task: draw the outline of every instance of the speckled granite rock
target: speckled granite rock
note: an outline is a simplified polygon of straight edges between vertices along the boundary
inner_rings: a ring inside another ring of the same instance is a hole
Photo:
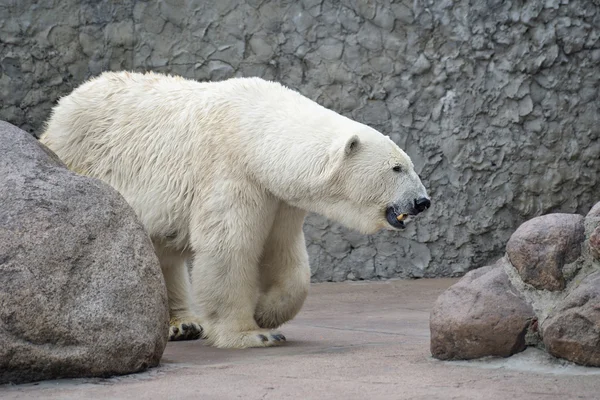
[[[433,307],[430,319],[431,341],[431,351],[433,356],[441,360],[458,359],[470,359],[488,356],[498,356],[507,357],[526,349],[525,335],[535,315],[533,309],[511,284],[502,264],[507,261],[503,259],[494,265],[477,269],[466,274],[459,282],[452,286],[439,297]]]
[[[11,125],[0,121],[0,250],[0,384],[10,382],[16,383],[54,378],[104,376],[137,372],[158,364],[168,338],[168,311],[166,290],[158,261],[151,243],[133,211],[116,191],[97,180],[79,176],[69,171],[50,150],[38,144],[33,137]]]
[[[590,236],[588,244],[589,244],[589,249],[590,253],[594,258],[595,260],[600,261],[600,227],[597,227],[592,233]]]
[[[361,237],[317,216],[310,216],[305,227],[314,281],[456,276],[501,257],[507,240],[520,223],[548,212],[584,213],[600,195],[600,142],[597,132],[600,104],[598,100],[600,49],[600,12],[597,0],[500,2],[496,0],[420,1],[245,0],[241,1],[204,0],[147,2],[129,0],[102,2],[87,0],[36,1],[22,0],[1,3],[0,29],[0,117],[36,135],[56,99],[103,70],[159,70],[201,80],[254,75],[279,80],[324,105],[383,131],[409,153],[436,206],[404,232]]]
[[[591,255],[596,261],[600,261],[600,203],[597,203],[589,212],[586,216],[584,223],[586,235],[588,236],[587,249]]]

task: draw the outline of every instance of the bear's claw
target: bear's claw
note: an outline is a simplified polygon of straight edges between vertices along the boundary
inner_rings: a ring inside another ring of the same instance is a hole
[[[194,322],[171,321],[169,331],[169,341],[195,340],[199,339],[202,335],[203,331],[202,327],[198,324]]]
[[[278,342],[282,342],[286,341],[286,339],[284,335],[282,334],[269,334],[270,337],[273,341]],[[267,342],[270,340],[269,339],[266,335],[262,334],[259,334],[258,336],[263,342]]]
[[[275,341],[286,341],[286,339],[284,335],[282,334],[274,334],[272,335],[271,335]]]
[[[266,333],[261,333],[257,334],[257,336],[260,341],[265,346],[270,346],[276,344],[280,342],[285,342],[286,340],[285,336],[283,334],[274,332],[264,332]],[[251,345],[250,345],[249,347],[255,347]]]

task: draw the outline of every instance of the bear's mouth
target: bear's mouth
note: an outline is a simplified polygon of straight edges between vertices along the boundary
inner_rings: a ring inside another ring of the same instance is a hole
[[[386,219],[389,224],[394,228],[399,229],[405,229],[405,220],[406,222],[410,214],[400,212],[397,208],[393,207],[388,207],[386,210]]]

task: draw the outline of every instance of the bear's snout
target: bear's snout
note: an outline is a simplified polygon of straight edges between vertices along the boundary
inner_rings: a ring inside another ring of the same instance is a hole
[[[415,214],[419,214],[427,209],[431,206],[431,200],[425,197],[420,197],[422,198],[416,199],[414,201]]]

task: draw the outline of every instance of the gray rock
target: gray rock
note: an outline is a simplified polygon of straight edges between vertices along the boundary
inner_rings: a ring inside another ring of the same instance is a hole
[[[423,73],[427,71],[431,68],[431,64],[423,54],[421,54],[413,66],[413,73],[418,75]]]
[[[68,170],[57,157],[28,134],[5,122],[0,123],[0,256],[0,383],[15,383],[54,378],[104,376],[141,371],[158,364],[166,344],[168,332],[168,313],[166,289],[153,246],[133,211],[118,193],[100,181],[76,175]]]
[[[501,2],[497,0],[478,0],[470,2],[430,1],[243,1],[199,0],[168,2],[61,0],[53,8],[40,7],[37,0],[2,1],[0,24],[0,118],[37,135],[54,102],[89,77],[108,69],[157,70],[200,80],[255,75],[283,82],[324,105],[383,131],[418,161],[420,174],[433,199],[433,207],[404,233],[374,235],[360,246],[373,250],[384,239],[397,249],[397,253],[382,260],[377,253],[371,259],[376,266],[359,274],[365,279],[417,276],[456,276],[500,258],[509,237],[523,221],[552,212],[585,214],[600,195],[600,139],[597,134],[600,49],[598,45],[600,6],[596,0]],[[363,256],[349,247],[353,232],[339,230],[340,243],[333,246],[309,240],[314,281],[348,275]],[[308,238],[321,236],[334,228],[311,217],[304,228]],[[412,248],[423,254],[422,247],[427,247],[427,264],[415,266]],[[337,252],[339,247],[349,248],[342,264],[328,252]]]
[[[511,284],[504,269],[505,259],[501,259],[495,265],[481,268],[468,273],[457,283],[442,293],[433,306],[430,319],[431,341],[431,352],[434,357],[444,360],[459,359],[472,359],[487,356],[498,356],[507,357],[521,351],[526,348],[525,336],[535,316],[531,307]]]
[[[558,305],[542,326],[542,334],[544,343],[548,352],[553,355],[582,365],[600,367],[600,271],[588,276]]]
[[[589,237],[600,225],[600,202],[597,202],[588,213],[585,218],[584,224],[585,228],[585,234]]]
[[[596,261],[600,261],[600,226],[598,226],[592,233],[589,238],[588,245],[589,251],[592,256]]]
[[[511,237],[506,246],[506,251],[512,265],[516,268],[524,282],[528,283],[538,289],[544,289],[552,291],[564,289],[566,283],[562,272],[564,265],[574,262],[581,255],[581,245],[585,239],[584,232],[583,216],[572,214],[551,214],[534,218],[521,225]]]

